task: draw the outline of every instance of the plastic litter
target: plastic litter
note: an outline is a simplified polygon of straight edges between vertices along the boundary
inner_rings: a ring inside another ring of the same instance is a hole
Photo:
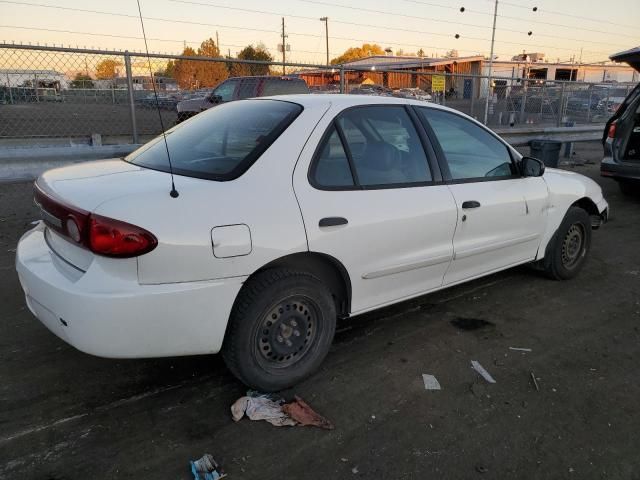
[[[264,420],[275,426],[293,426],[297,425],[306,426],[316,426],[325,429],[333,429],[334,427],[331,422],[317,413],[306,402],[296,395],[292,402],[286,403],[281,399],[274,399],[268,395],[250,391],[247,395],[238,399],[231,407],[232,416],[234,421],[238,421],[246,415],[250,420]]]
[[[484,369],[480,363],[474,360],[471,361],[472,368],[482,376],[488,383],[492,383],[492,384],[496,383],[496,382],[490,374]]]
[[[293,402],[289,403],[283,405],[282,410],[300,425],[305,426],[315,426],[321,428],[330,430],[334,429],[333,424],[328,420],[313,410],[309,405],[296,395]]]
[[[224,473],[211,454],[205,454],[200,459],[190,462],[191,471],[194,477],[194,480],[218,480],[226,477],[226,474]]]
[[[532,350],[531,348],[513,347],[509,347],[509,350],[516,351],[528,352],[532,352]]]
[[[441,387],[437,379],[433,375],[429,374],[422,374],[425,390],[441,390]]]

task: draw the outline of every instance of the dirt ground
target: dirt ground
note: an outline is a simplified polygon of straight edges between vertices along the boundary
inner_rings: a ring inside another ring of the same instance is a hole
[[[320,372],[282,396],[299,395],[337,426],[334,431],[297,427],[276,428],[264,422],[231,421],[229,406],[247,390],[229,374],[218,356],[119,361],[97,358],[75,351],[44,328],[26,309],[13,265],[16,242],[35,217],[29,184],[0,184],[0,435],[0,478],[33,479],[190,478],[187,463],[208,451],[223,465],[230,479],[506,479],[640,479],[638,351],[640,340],[640,200],[623,197],[613,181],[599,178],[597,164],[566,166],[598,180],[611,206],[611,221],[594,234],[591,257],[579,277],[569,282],[549,281],[524,266],[340,323],[333,347]],[[602,149],[596,144],[579,146],[576,160],[598,160]],[[478,360],[497,380],[490,386],[470,368],[470,360]],[[443,390],[425,391],[421,374],[435,374]],[[454,324],[473,324],[487,322],[477,330],[462,330]],[[532,352],[514,351],[508,347],[530,348]]]

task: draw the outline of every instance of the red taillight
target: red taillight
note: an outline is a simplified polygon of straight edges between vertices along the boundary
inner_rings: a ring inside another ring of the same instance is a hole
[[[89,218],[89,237],[88,239],[89,247],[94,253],[114,257],[131,257],[141,255],[147,253],[152,250],[157,246],[157,240],[154,235],[144,229],[128,223],[94,214],[91,214]]]
[[[616,121],[613,121],[610,125],[608,131],[608,138],[612,138],[611,139],[615,138],[616,128]]]
[[[125,222],[91,213],[60,201],[44,191],[36,183],[35,190],[35,200],[41,210],[43,218],[47,226],[93,252],[100,255],[123,258],[139,256],[149,252],[157,246],[157,239],[152,233],[140,227]]]

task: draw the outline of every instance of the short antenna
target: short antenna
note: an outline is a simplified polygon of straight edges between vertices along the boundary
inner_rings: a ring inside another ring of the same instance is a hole
[[[146,36],[141,8],[140,4],[140,0],[136,0],[137,3],[142,30],[148,62],[148,66],[150,74],[158,116],[160,122],[165,148],[166,150],[171,178],[171,187],[170,196],[173,198],[177,198],[179,194],[175,187],[172,164],[163,121],[159,105],[158,96],[151,64]]]

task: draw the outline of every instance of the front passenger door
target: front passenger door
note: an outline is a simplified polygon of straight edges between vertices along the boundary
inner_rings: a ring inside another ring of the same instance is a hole
[[[547,210],[548,194],[546,182],[540,177],[522,177],[506,144],[482,126],[456,113],[438,109],[420,107],[418,111],[434,139],[450,189],[455,199],[458,210],[458,221],[453,241],[454,258],[444,278],[444,284],[452,284],[535,259],[545,223],[544,219]]]

